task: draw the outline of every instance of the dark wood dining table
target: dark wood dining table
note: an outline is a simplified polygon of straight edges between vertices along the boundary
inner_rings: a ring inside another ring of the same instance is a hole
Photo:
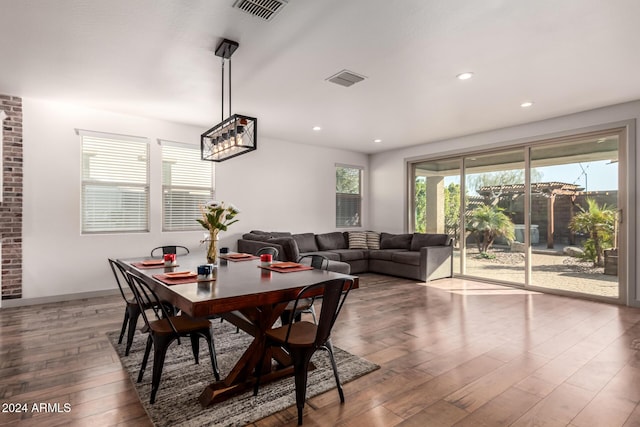
[[[188,255],[179,256],[175,267],[142,268],[139,263],[150,258],[122,259],[118,260],[127,270],[142,278],[161,298],[191,317],[205,317],[218,316],[230,322],[254,337],[251,343],[225,378],[208,385],[199,397],[200,403],[204,406],[223,400],[251,387],[255,380],[254,373],[263,352],[268,352],[261,370],[265,383],[294,373],[287,352],[279,348],[265,348],[265,332],[272,327],[285,309],[289,301],[294,300],[299,292],[306,286],[337,278],[354,279],[353,289],[358,287],[358,277],[317,269],[289,272],[280,272],[261,268],[259,259],[236,261],[219,259],[214,272],[214,280],[198,282],[195,276],[192,282],[170,285],[153,276],[170,272],[197,271],[197,265],[206,264],[205,253],[192,253]],[[276,359],[278,368],[273,369],[271,359]]]

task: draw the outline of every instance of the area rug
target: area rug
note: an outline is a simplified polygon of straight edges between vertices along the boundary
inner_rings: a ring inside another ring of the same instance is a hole
[[[131,380],[146,411],[155,426],[243,426],[295,405],[295,387],[292,377],[261,386],[257,397],[250,391],[203,409],[198,401],[199,395],[214,379],[206,342],[201,339],[200,350],[200,364],[195,365],[189,338],[181,340],[181,344],[172,343],[167,353],[160,385],[154,405],[149,404],[153,358],[152,351],[142,383],[136,383],[146,343],[146,336],[137,331],[129,356],[124,356],[125,343],[117,344],[119,332],[114,331],[107,334]],[[242,331],[236,332],[236,327],[226,322],[213,321],[214,337],[220,373],[224,378],[247,347],[252,338]],[[312,360],[317,368],[309,373],[307,393],[307,399],[336,387],[328,355],[323,351],[317,351]],[[338,371],[343,384],[379,368],[379,366],[334,346]],[[339,404],[339,396],[335,390],[336,403]]]

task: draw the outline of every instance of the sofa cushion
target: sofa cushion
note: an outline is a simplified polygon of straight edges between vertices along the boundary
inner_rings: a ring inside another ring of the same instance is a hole
[[[366,236],[367,248],[376,250],[380,249],[380,233],[372,231],[366,231]]]
[[[420,265],[420,251],[402,251],[400,252],[396,252],[392,254],[391,259],[392,262],[403,264],[418,266]]]
[[[365,232],[353,231],[355,232],[348,232],[349,249],[367,249],[367,242],[366,237],[367,237]]]
[[[311,252],[303,253],[299,254],[302,256],[309,255],[320,255],[324,256],[330,260],[336,261],[340,261],[340,256],[338,253],[331,251],[314,251],[316,252]]]
[[[338,249],[331,251],[339,255],[341,261],[347,261],[364,260],[368,259],[368,251],[364,250],[352,249]]]
[[[411,242],[411,251],[419,251],[421,247],[430,246],[445,246],[449,237],[447,234],[414,233]]]
[[[280,259],[287,261],[297,261],[300,255],[297,245],[295,241],[292,237],[274,237],[266,241],[266,243],[273,243],[282,246],[285,253],[280,255]]]
[[[301,253],[318,251],[318,248],[316,242],[314,233],[302,233],[300,234],[295,234],[291,237],[297,242],[298,248]]]
[[[269,239],[271,235],[265,234],[245,233],[247,234],[243,234],[242,239],[247,240],[261,241],[265,241]]]
[[[369,259],[385,260],[390,261],[392,260],[392,256],[394,253],[408,251],[405,249],[380,249],[378,250],[369,250],[368,252]]]
[[[348,246],[343,233],[339,232],[330,232],[332,233],[316,234],[316,241],[318,248],[322,251],[337,249],[347,249]]]
[[[381,234],[380,249],[405,249],[409,250],[411,246],[412,234],[392,234],[383,232]]]

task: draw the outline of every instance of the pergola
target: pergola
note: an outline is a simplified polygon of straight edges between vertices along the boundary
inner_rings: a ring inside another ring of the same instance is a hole
[[[547,215],[548,219],[547,234],[547,248],[554,248],[554,210],[555,198],[559,195],[568,196],[571,198],[570,211],[570,217],[574,217],[574,204],[576,197],[585,189],[576,185],[572,184],[556,182],[531,183],[531,194],[538,194],[547,198]],[[509,184],[507,185],[485,186],[477,190],[477,193],[483,197],[489,203],[496,205],[500,198],[507,196],[514,198],[525,193],[525,184]]]

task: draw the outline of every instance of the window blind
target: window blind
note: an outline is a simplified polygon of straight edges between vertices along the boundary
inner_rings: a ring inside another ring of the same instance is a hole
[[[213,165],[209,162],[201,160],[201,154],[198,146],[162,141],[162,174],[163,184],[162,188],[163,210],[163,231],[196,230],[202,228],[196,219],[201,217],[199,206],[213,199]]]
[[[82,143],[82,192],[81,196],[82,214],[82,233],[127,232],[148,231],[149,193],[148,164],[148,142],[141,138],[130,138],[113,135],[80,132]]]

